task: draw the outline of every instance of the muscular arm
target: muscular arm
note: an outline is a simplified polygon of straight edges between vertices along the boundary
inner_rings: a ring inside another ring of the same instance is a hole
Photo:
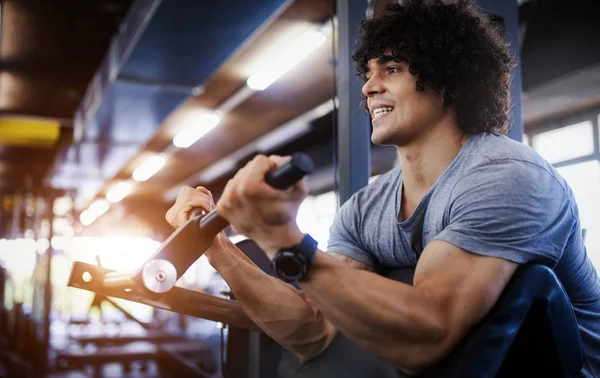
[[[496,258],[479,256],[465,251],[446,242],[433,241],[425,249],[416,268],[413,287],[364,271],[350,271],[349,267],[323,253],[317,252],[307,280],[300,284],[303,290],[333,325],[346,336],[371,353],[392,362],[407,373],[415,373],[436,362],[449,353],[471,327],[477,323],[490,309],[497,300],[516,268],[517,264]]]
[[[210,262],[228,284],[245,313],[267,334],[285,348],[305,360],[315,357],[328,347],[336,335],[337,331],[331,323],[324,319],[321,313],[307,298],[303,292],[296,289],[292,286],[266,274],[259,268],[241,251],[231,243],[226,243],[226,248],[210,255]],[[373,269],[367,265],[345,256],[331,253],[335,260],[344,262],[349,269]]]

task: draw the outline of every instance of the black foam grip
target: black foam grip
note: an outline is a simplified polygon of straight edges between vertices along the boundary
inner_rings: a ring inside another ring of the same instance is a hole
[[[305,176],[313,171],[314,165],[309,156],[303,153],[297,153],[292,156],[292,159],[283,165],[274,169],[266,174],[265,181],[271,186],[276,189],[283,190],[289,188]],[[199,226],[199,230],[206,235],[215,235],[222,230],[229,224],[227,220],[218,214],[215,208],[207,215],[200,219]],[[193,211],[200,210],[195,208]]]
[[[297,153],[292,156],[292,159],[283,165],[266,174],[265,180],[269,185],[276,189],[283,190],[290,187],[305,176],[313,171],[314,165],[309,156],[303,153]]]

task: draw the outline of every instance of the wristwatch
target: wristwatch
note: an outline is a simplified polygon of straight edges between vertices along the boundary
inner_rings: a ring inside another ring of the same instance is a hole
[[[305,278],[311,265],[312,259],[317,250],[318,242],[313,239],[309,234],[305,234],[304,238],[300,243],[288,248],[283,248],[277,252],[272,262],[272,266],[275,272],[276,276],[285,281],[291,283],[301,280]]]

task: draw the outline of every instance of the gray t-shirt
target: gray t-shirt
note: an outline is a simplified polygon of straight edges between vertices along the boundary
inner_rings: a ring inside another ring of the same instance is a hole
[[[425,195],[410,218],[399,223],[402,182],[402,170],[397,168],[379,177],[375,182],[358,192],[340,208],[331,227],[328,251],[343,254],[382,270],[415,267],[424,248],[431,240],[442,240],[475,254],[501,258],[521,264],[536,261],[552,267],[569,296],[575,311],[587,355],[583,377],[600,377],[600,281],[583,244],[577,205],[571,190],[563,178],[531,148],[498,134],[478,134],[470,137],[454,160]]]

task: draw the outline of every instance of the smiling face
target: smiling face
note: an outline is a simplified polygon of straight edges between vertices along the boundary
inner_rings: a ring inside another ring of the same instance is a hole
[[[409,64],[403,61],[399,62],[387,53],[382,56],[370,60],[368,65],[369,69],[366,75],[366,81],[362,89],[363,94],[367,100],[367,105],[372,118],[373,129],[372,140],[374,144],[391,145],[401,147],[415,140],[431,131],[437,125],[444,115],[445,110],[442,95],[427,87],[424,91],[418,91],[416,87],[417,77],[409,72]]]

